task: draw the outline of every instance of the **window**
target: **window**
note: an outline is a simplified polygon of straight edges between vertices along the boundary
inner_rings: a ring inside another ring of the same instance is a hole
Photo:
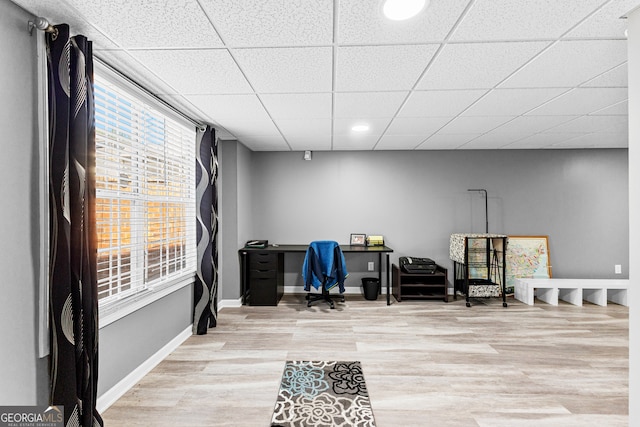
[[[196,268],[195,217],[195,127],[125,80],[97,62],[94,79],[96,138],[96,202],[98,299],[101,307],[129,297],[165,287],[187,279],[192,280]]]

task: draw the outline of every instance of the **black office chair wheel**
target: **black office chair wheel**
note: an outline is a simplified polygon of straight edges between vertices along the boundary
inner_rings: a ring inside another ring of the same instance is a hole
[[[468,302],[466,302],[466,307],[471,307],[471,304]]]
[[[505,302],[503,302],[503,307],[507,308],[506,307],[509,305]]]

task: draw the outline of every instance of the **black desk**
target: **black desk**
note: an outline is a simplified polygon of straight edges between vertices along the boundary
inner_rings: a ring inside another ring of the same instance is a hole
[[[287,253],[306,253],[309,245],[293,245],[286,244],[275,247],[271,245],[264,249],[252,248],[244,248],[239,250],[241,265],[241,292],[242,304],[245,304],[246,291],[250,288],[247,286],[248,270],[251,263],[261,263],[266,267],[264,277],[258,277],[259,280],[269,281],[273,289],[273,294],[271,299],[277,301],[284,288],[283,278],[284,274],[284,265],[283,256]],[[390,305],[390,269],[389,254],[394,250],[386,246],[361,246],[339,245],[343,253],[365,253],[369,254],[374,253],[378,253],[378,276],[380,284],[382,284],[382,254],[386,254],[386,289],[387,305]],[[248,259],[250,254],[254,254],[256,258],[262,257],[264,261]]]

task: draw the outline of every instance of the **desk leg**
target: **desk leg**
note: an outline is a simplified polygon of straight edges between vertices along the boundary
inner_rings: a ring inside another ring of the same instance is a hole
[[[241,270],[240,274],[241,290],[241,305],[246,305],[246,263],[247,253],[245,252],[241,252]]]
[[[381,290],[382,284],[382,253],[378,253],[378,267],[379,265],[378,274],[378,282],[379,286],[378,291],[378,295],[380,295],[382,294]]]
[[[387,291],[386,289],[387,297],[387,304],[389,307],[390,303],[390,258],[389,253],[386,253],[386,277]]]

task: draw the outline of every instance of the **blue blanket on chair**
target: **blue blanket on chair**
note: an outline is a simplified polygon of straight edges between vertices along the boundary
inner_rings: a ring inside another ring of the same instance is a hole
[[[344,256],[337,242],[333,241],[315,241],[310,243],[305,256],[302,270],[303,278],[305,284],[304,291],[309,291],[312,285],[316,290],[323,286],[328,290],[338,285],[340,293],[344,293],[344,281],[348,274]]]

